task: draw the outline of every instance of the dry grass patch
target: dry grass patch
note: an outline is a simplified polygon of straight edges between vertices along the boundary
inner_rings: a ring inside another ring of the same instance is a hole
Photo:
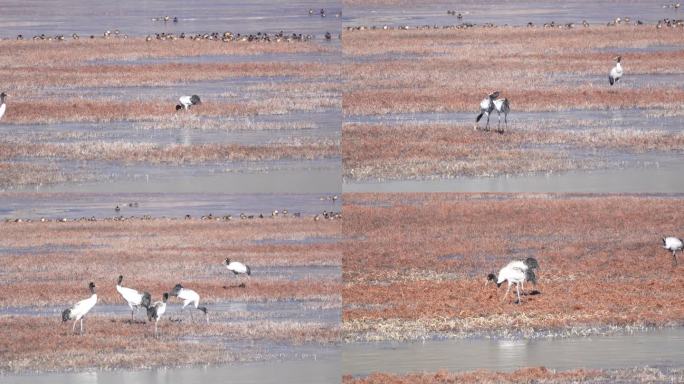
[[[597,27],[567,30],[503,27],[491,29],[473,28],[462,30],[366,31],[345,32],[343,48],[345,54],[358,57],[383,54],[384,59],[343,65],[347,89],[342,98],[345,113],[352,115],[439,111],[476,111],[479,99],[495,88],[511,100],[513,110],[526,111],[650,107],[675,107],[683,92],[677,85],[626,89],[609,89],[606,77],[612,65],[612,57],[622,49],[656,46],[655,52],[631,52],[623,54],[626,82],[631,74],[669,73],[682,74],[684,50],[657,51],[657,46],[683,45],[684,39],[676,30],[657,30],[651,27],[633,27],[617,28]],[[575,84],[558,83],[557,75],[579,75],[591,79],[606,79],[604,87],[595,87],[581,79]]]
[[[245,43],[237,42],[225,43],[213,41],[196,41],[184,40],[147,42],[142,38],[116,39],[81,39],[77,41],[52,42],[46,41],[20,41],[6,40],[0,41],[0,48],[7,54],[0,59],[0,66],[4,67],[21,66],[28,64],[46,67],[81,64],[94,60],[128,60],[132,61],[141,59],[160,58],[187,57],[209,55],[250,55],[255,56],[263,54],[286,53],[328,53],[331,48],[311,42],[275,43]]]
[[[246,262],[258,276],[259,267],[318,266],[340,266],[341,252],[337,243],[295,244],[257,244],[255,240],[289,238],[293,236],[316,237],[336,237],[339,233],[339,223],[330,221],[316,222],[310,219],[281,218],[270,220],[250,221],[210,222],[195,220],[165,220],[110,222],[26,223],[0,223],[4,235],[0,243],[3,254],[3,288],[22,294],[0,297],[0,306],[53,305],[65,305],[87,294],[86,283],[93,280],[99,288],[100,304],[122,303],[115,289],[117,275],[123,274],[130,285],[142,290],[147,290],[157,298],[176,283],[183,282],[200,293],[202,301],[211,303],[226,300],[276,300],[309,299],[339,302],[339,281],[326,278],[283,279],[277,278],[252,278],[245,289],[225,289],[224,286],[235,285],[235,276],[229,275],[221,263],[227,257]]]
[[[53,144],[33,144],[22,142],[0,144],[0,160],[10,160],[18,158],[51,159],[55,158],[82,161],[113,161],[125,163],[176,164],[196,164],[218,162],[279,160],[286,159],[307,160],[336,157],[338,153],[338,144],[333,142],[315,142],[311,143],[292,141],[293,142],[254,146],[231,144],[209,144],[187,145],[172,144],[166,146],[155,144],[136,144],[125,142],[67,143]]]
[[[496,372],[485,370],[466,372],[457,372],[440,371],[433,373],[414,373],[403,375],[399,375],[383,373],[376,373],[364,378],[355,378],[349,375],[343,377],[343,384],[442,384],[465,383],[597,383],[625,382],[636,383],[670,383],[684,379],[684,372],[680,369],[668,370],[650,367],[612,370],[590,370],[580,369],[563,371],[551,370],[544,367],[529,367],[510,372]]]
[[[505,195],[431,194],[371,195],[353,194],[345,197],[344,233],[355,241],[345,242],[343,265],[343,314],[347,339],[398,339],[436,334],[447,335],[466,332],[563,330],[575,327],[627,326],[660,326],[684,323],[683,278],[671,264],[671,256],[661,248],[660,237],[681,232],[684,215],[670,207],[681,205],[681,198],[623,196]],[[538,295],[526,296],[520,306],[500,301],[504,291],[484,284],[487,273],[495,272],[509,261],[532,256],[540,261]],[[405,334],[405,325],[414,330]]]
[[[473,127],[453,124],[408,124],[394,125],[370,124],[344,124],[343,129],[343,139],[342,152],[345,178],[352,180],[377,179],[411,179],[433,177],[448,178],[462,176],[494,176],[504,174],[519,174],[543,172],[552,172],[603,167],[609,165],[599,157],[584,158],[574,155],[572,151],[583,151],[603,149],[637,153],[651,151],[684,152],[684,134],[658,130],[643,130],[606,127],[594,127],[587,129],[557,129],[541,123],[523,127],[517,126],[501,135],[492,132],[476,131]],[[491,126],[495,130],[497,124],[494,116]]]

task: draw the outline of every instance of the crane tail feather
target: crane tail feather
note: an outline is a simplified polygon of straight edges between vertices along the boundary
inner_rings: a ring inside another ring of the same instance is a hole
[[[246,266],[246,274],[250,276],[251,276],[251,270],[249,266]]]
[[[609,82],[611,86],[614,85],[615,80],[614,79],[612,76],[609,76]]]
[[[479,122],[484,114],[484,112],[481,112],[481,113],[477,115],[476,120],[476,122]]]

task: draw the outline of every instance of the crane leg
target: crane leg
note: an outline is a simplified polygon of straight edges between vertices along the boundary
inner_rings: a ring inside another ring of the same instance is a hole
[[[81,318],[80,321],[80,333],[82,336],[83,332],[83,318]]]
[[[157,326],[158,318],[155,322],[155,337],[157,337]]]
[[[676,251],[673,251],[673,266],[677,266],[678,262],[676,256]]]
[[[511,285],[509,283],[505,294],[503,298],[502,297],[502,301],[505,301],[510,290]]]
[[[78,321],[79,320],[75,320],[72,327],[72,333],[75,332],[75,327]]]
[[[485,129],[487,131],[489,131],[489,127],[490,115],[491,114],[487,113],[487,121]]]
[[[517,298],[518,298],[517,303],[519,304],[521,303],[520,292],[520,285],[518,284],[516,284]]]
[[[132,308],[131,310],[131,324],[133,323],[134,319],[134,312]]]

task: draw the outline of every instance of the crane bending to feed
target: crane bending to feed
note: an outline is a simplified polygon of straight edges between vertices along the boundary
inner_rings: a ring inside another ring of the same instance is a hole
[[[121,286],[123,278],[120,274],[117,281],[116,291],[124,298],[131,310],[131,324],[134,319],[134,310],[137,311],[142,307],[147,308],[151,305],[151,295],[147,292],[143,292],[141,293],[134,289]]]
[[[190,304],[194,305],[194,308],[203,312],[206,317],[207,323],[209,323],[208,314],[208,309],[204,306],[199,306],[199,302],[200,298],[199,294],[193,290],[185,288],[180,284],[176,284],[170,294],[171,296],[175,296],[183,300],[183,305],[181,311]],[[192,310],[191,313],[190,311],[192,321]]]
[[[539,265],[536,259],[530,257],[523,261],[513,261],[509,263],[499,271],[498,276],[491,272],[487,277],[487,282],[492,281],[496,282],[497,288],[500,287],[503,282],[507,281],[508,283],[507,291],[502,299],[502,301],[506,299],[512,285],[516,284],[517,299],[516,303],[521,303],[520,290],[522,288],[525,281],[529,281],[536,285],[536,276],[533,269],[537,269]]]

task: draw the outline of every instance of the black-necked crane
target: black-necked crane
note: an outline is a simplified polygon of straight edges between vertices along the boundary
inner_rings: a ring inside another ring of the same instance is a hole
[[[180,283],[175,285],[173,289],[170,293],[171,296],[175,296],[183,300],[182,310],[191,303],[195,309],[202,311],[205,315],[208,324],[209,321],[208,316],[208,309],[204,306],[199,306],[199,302],[200,298],[199,294],[193,290],[183,287]],[[190,312],[192,321],[192,312]]]
[[[239,278],[239,275],[251,276],[251,271],[250,267],[240,262],[232,261],[228,258],[226,258],[223,263],[229,271],[233,272],[233,274]],[[243,288],[246,286],[244,282],[238,285]]]
[[[1,93],[0,94],[0,120],[2,119],[6,111],[7,106],[6,105],[5,99],[7,96],[8,95],[4,92],[3,92]]]
[[[683,240],[672,236],[662,238],[663,248],[667,250],[672,252],[673,262],[673,266],[675,266],[679,263],[677,263],[676,253],[677,251],[684,252],[684,244]]]
[[[621,64],[621,56],[618,56],[613,59],[616,61],[616,65],[611,69],[609,76],[609,82],[611,86],[613,85],[620,80],[623,75],[623,70]]]
[[[499,97],[500,92],[496,91],[489,94],[486,98],[481,101],[480,106],[480,112],[476,118],[476,123],[478,123],[485,114],[487,118],[486,130],[490,129],[489,128],[489,122],[490,114],[494,109],[494,100]],[[479,125],[476,125],[475,129],[479,128]]]
[[[532,270],[539,268],[538,262],[535,258],[529,257],[524,260],[525,261],[515,260],[510,262],[506,266],[519,268],[523,270],[523,271]],[[536,286],[536,275],[534,280],[525,280],[530,281]],[[524,282],[521,284],[521,288],[524,294]]]
[[[176,106],[176,110],[184,109],[185,110],[189,109],[192,106],[196,105],[201,104],[200,96],[196,95],[191,95],[193,96],[181,96],[179,99],[180,104]]]
[[[166,310],[166,305],[169,295],[166,291],[162,297],[162,301],[158,301],[153,304],[147,308],[147,313],[149,321],[155,320],[155,338],[157,335],[157,324],[159,320]]]
[[[520,293],[520,289],[524,287],[524,282],[529,281],[536,285],[536,276],[533,270],[539,267],[537,260],[533,258],[528,258],[524,261],[513,261],[509,263],[499,271],[498,276],[491,272],[487,277],[487,282],[492,281],[496,282],[497,288],[500,287],[503,282],[508,282],[508,287],[506,293],[502,299],[502,301],[506,299],[512,285],[516,284],[517,299],[516,303],[521,303]]]
[[[80,321],[80,334],[83,334],[83,319],[90,310],[94,307],[97,302],[97,296],[94,283],[90,281],[88,287],[92,295],[88,298],[80,301],[70,308],[66,309],[62,312],[62,321],[65,322],[69,320],[74,320],[72,328],[72,334],[75,330],[75,326],[78,321]]]
[[[116,291],[124,298],[131,310],[131,323],[133,322],[134,316],[134,310],[138,311],[140,307],[150,308],[151,300],[151,295],[147,292],[143,292],[141,293],[134,289],[121,286],[123,278],[120,274],[117,281]]]
[[[502,113],[504,114],[505,126],[507,130],[507,116],[510,110],[510,106],[507,98],[500,99],[493,100],[494,108],[497,112],[498,116],[498,122],[497,131],[503,134],[504,130],[500,128],[500,116]]]

